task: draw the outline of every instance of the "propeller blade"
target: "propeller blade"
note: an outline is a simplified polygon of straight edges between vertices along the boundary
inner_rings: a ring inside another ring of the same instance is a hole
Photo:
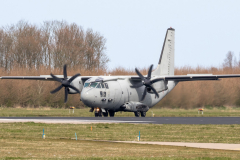
[[[145,98],[147,91],[147,87],[145,87],[141,101],[143,101]]]
[[[68,87],[74,90],[78,93],[80,93],[80,92],[76,87],[69,85]]]
[[[65,64],[63,68],[63,71],[64,79],[67,79],[67,65]]]
[[[150,87],[157,97],[159,98],[159,94],[157,92],[154,87],[150,86]]]
[[[137,68],[135,68],[135,70],[138,75],[141,79],[142,80],[144,80],[145,79],[143,75],[139,72]]]
[[[51,76],[54,80],[59,82],[62,83],[62,80],[51,73],[50,76],[51,74]]]
[[[79,73],[71,77],[68,81],[70,83],[77,77],[81,75],[81,73],[80,75]]]
[[[153,65],[151,65],[149,71],[148,72],[148,76],[147,76],[150,80],[151,76]]]
[[[129,87],[133,88],[138,88],[144,85],[141,83],[139,83],[131,86]]]
[[[152,84],[156,82],[164,80],[163,78],[158,78],[151,81]]]
[[[68,98],[68,89],[69,88],[65,87],[65,99],[64,103],[66,103]]]
[[[61,88],[65,87],[65,98],[64,103],[66,103],[68,99],[69,88],[70,88],[77,92],[77,93],[81,93],[80,92],[76,87],[70,85],[71,82],[77,77],[81,75],[80,73],[79,75],[79,73],[73,76],[68,80],[67,77],[67,67],[66,63],[63,67],[63,73],[64,79],[60,78],[59,78],[51,73],[52,74],[50,74],[52,78],[56,81],[60,82],[61,84],[60,86],[55,89],[51,91],[52,94],[58,92]]]
[[[52,94],[58,92],[63,86],[61,84],[60,86],[50,92]]]

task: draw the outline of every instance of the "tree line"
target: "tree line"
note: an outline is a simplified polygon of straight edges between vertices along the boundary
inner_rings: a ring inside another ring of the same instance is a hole
[[[25,21],[19,21],[18,23],[6,26],[0,27],[0,67],[5,69],[7,71],[11,71],[14,67],[19,68],[33,69],[38,69],[42,66],[53,69],[60,68],[67,63],[69,68],[75,68],[94,71],[97,71],[101,69],[106,69],[109,59],[106,54],[106,45],[105,47],[106,40],[101,34],[90,29],[85,30],[80,26],[74,23],[70,24],[64,21],[46,21],[41,25],[31,24]]]
[[[203,81],[181,82],[165,97],[154,107],[156,108],[166,107],[171,108],[194,108],[208,106],[240,106],[240,78],[229,78],[216,81]],[[45,81],[12,80],[1,80],[0,87],[1,88],[0,95],[0,102],[1,106],[11,107],[15,107],[19,106],[24,107],[37,107],[41,106],[56,107],[64,107],[64,94],[63,90],[55,94],[50,94],[50,91],[59,86],[59,82]],[[236,74],[240,74],[240,68],[235,66],[233,68],[225,67],[197,67],[195,68],[187,66],[175,68],[175,75],[198,74]],[[53,69],[50,71],[47,67],[43,66],[38,69],[15,68],[9,72],[2,68],[0,68],[0,75],[19,76],[23,75],[30,76],[36,76],[49,74],[51,72],[57,75],[62,73],[62,69]],[[92,75],[96,76],[105,74],[118,75],[134,75],[135,73],[134,69],[127,69],[119,67],[110,71],[100,70],[96,72],[85,70],[74,69],[68,70],[68,76],[80,73],[85,76]],[[84,107],[84,104],[80,100],[79,94],[72,95],[69,95],[69,99],[66,106]],[[147,74],[148,68],[139,69],[142,74]]]

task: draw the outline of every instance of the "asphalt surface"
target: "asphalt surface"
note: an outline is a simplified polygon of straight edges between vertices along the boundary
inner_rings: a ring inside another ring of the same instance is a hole
[[[88,123],[142,123],[163,124],[240,124],[240,117],[0,117],[0,123],[19,122],[26,122],[47,123],[71,123],[75,124]]]

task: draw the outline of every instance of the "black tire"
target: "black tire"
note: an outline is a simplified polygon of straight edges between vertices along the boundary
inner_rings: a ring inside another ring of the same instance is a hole
[[[102,113],[100,112],[95,112],[95,117],[102,117]]]
[[[106,112],[103,112],[103,116],[106,117],[108,117],[108,111],[106,109]]]
[[[133,113],[135,114],[135,117],[139,117],[140,116],[140,112],[138,111]]]
[[[114,117],[115,113],[114,111],[107,111],[109,112],[109,116],[112,117]]]
[[[141,117],[146,117],[146,112],[141,112]]]

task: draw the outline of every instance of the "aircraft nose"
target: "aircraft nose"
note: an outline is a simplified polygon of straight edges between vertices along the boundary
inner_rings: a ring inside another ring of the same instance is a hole
[[[87,91],[83,92],[81,94],[81,99],[84,104],[88,106],[91,106],[91,102],[89,92]]]

